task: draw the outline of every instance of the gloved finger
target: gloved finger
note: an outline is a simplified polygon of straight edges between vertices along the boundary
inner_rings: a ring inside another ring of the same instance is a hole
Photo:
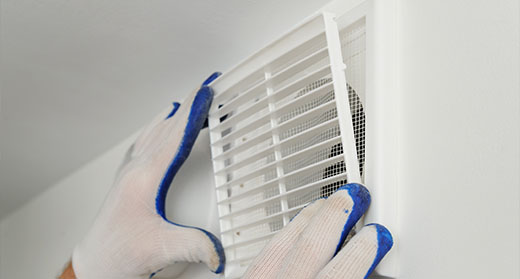
[[[181,105],[179,102],[173,102],[171,106],[169,106],[154,118],[154,119],[141,133],[134,145],[132,155],[137,156],[147,150],[163,145],[166,137],[171,134],[173,126],[177,125],[177,122],[185,123],[186,113],[182,114],[184,115],[177,114]],[[190,109],[200,88],[191,92],[182,103]],[[220,72],[216,72],[211,75],[202,83],[201,88],[207,86],[221,74]]]
[[[185,226],[173,223],[167,223],[165,222],[159,235],[158,240],[158,246],[155,248],[161,251],[159,262],[165,267],[176,262],[190,262],[197,263],[202,262],[206,264],[210,270],[216,273],[223,273],[225,266],[225,257],[224,250],[220,241],[211,233],[200,228]]]
[[[366,226],[351,239],[332,260],[325,267],[317,276],[318,279],[359,279],[366,278],[370,275],[377,265],[392,247],[393,241],[391,234],[384,226],[377,224],[371,224]]]
[[[298,239],[303,230],[306,228],[309,221],[325,202],[325,199],[318,199],[304,208],[292,219],[290,223],[273,237],[269,243],[265,246],[261,252],[249,266],[243,278],[251,279],[256,278],[262,279],[275,278],[277,274],[279,274],[283,261]]]
[[[223,73],[219,72],[215,72],[205,80],[202,84],[202,86],[208,86]],[[207,117],[203,125],[203,129],[208,127],[209,125]],[[220,104],[219,107],[221,106]]]
[[[370,195],[368,191],[364,186],[355,183],[345,185],[332,194],[310,221],[307,227],[301,234],[295,245],[290,251],[284,261],[281,274],[286,278],[314,278],[319,272],[339,250],[350,231],[365,212],[370,204]]]
[[[162,178],[158,184],[157,194],[155,200],[157,213],[167,220],[164,212],[166,195],[173,179],[189,155],[197,137],[207,116],[213,97],[213,91],[208,86],[204,86],[184,102],[192,105],[181,105],[175,116],[167,120],[167,126],[164,130],[167,134],[163,142],[151,156],[154,162],[155,170],[161,174]]]
[[[223,73],[220,72],[215,72],[207,78],[202,84],[202,86],[208,86]]]

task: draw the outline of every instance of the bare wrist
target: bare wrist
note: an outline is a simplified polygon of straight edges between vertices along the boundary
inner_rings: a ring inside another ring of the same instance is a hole
[[[58,279],[76,279],[76,276],[74,270],[73,271],[72,261],[69,261],[69,262],[63,272]]]

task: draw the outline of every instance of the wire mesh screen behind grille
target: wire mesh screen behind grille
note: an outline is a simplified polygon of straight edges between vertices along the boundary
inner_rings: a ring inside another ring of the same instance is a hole
[[[348,83],[346,92],[350,105],[337,103],[334,77],[330,54],[331,48],[324,28],[295,47],[254,71],[236,85],[233,84],[221,92],[216,90],[215,100],[220,108],[210,111],[210,130],[222,239],[228,261],[225,278],[239,278],[247,266],[274,234],[286,225],[297,212],[312,200],[329,195],[348,181],[342,135],[345,131],[338,118],[338,109],[349,108],[352,116],[353,138],[348,144],[356,144],[358,160],[362,171],[364,162],[365,115],[362,103],[364,87],[364,24],[357,24],[340,33],[341,49],[347,69],[346,74]]]

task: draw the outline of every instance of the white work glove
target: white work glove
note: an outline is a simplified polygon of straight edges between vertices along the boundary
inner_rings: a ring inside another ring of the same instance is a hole
[[[167,111],[157,117],[149,127],[145,129],[135,143],[130,153],[130,160],[122,167],[108,196],[93,226],[81,243],[74,250],[72,263],[75,274],[80,279],[126,279],[149,278],[157,271],[176,262],[204,262],[214,273],[220,273],[224,270],[225,258],[221,243],[215,236],[203,229],[176,224],[167,219],[165,212],[165,201],[167,192],[174,177],[183,163],[187,158],[198,135],[206,120],[208,111],[213,98],[213,91],[206,85],[218,76],[218,72],[203,83],[202,87],[188,96],[183,104],[174,103],[174,108]]]
[[[389,231],[383,226],[376,224],[371,224],[364,227],[344,246],[343,245],[347,236],[356,223],[365,212],[370,204],[370,196],[368,191],[364,186],[357,184],[347,184],[339,189],[327,199],[318,199],[305,208],[283,229],[275,235],[249,267],[243,279],[252,279],[259,278],[263,279],[280,278],[298,279],[315,278],[321,279],[330,278],[343,278],[356,279],[367,278],[381,260],[393,245],[393,240]]]

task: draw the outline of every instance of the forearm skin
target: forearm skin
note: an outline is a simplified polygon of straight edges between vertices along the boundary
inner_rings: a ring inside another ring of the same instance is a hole
[[[76,276],[73,269],[72,265],[72,261],[69,261],[69,262],[63,272],[58,279],[76,279]]]

